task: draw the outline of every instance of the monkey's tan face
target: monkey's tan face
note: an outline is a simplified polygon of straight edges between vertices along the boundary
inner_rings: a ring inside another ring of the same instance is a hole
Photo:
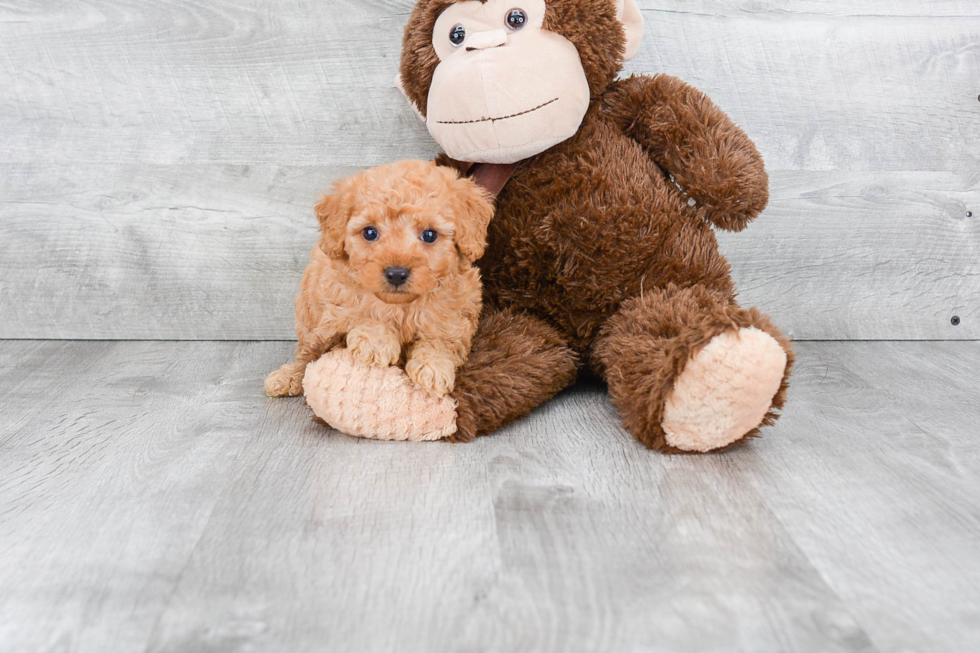
[[[456,160],[487,163],[513,163],[542,152],[574,135],[579,128],[589,107],[590,89],[578,52],[573,44],[562,36],[543,29],[546,8],[544,0],[470,0],[452,5],[441,14],[434,27],[433,44],[440,61],[433,75],[426,112],[428,129],[447,154]]]

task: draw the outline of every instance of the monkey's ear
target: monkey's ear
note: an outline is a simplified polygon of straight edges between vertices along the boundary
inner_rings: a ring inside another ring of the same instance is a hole
[[[495,213],[494,199],[490,193],[471,179],[467,178],[458,178],[453,183],[452,191],[453,195],[452,204],[455,227],[455,243],[461,255],[472,263],[480,259],[485,253],[488,227]]]
[[[616,0],[618,17],[622,23],[625,31],[626,39],[626,51],[624,60],[628,61],[636,56],[640,48],[644,32],[644,20],[639,8],[635,0]]]
[[[400,73],[396,75],[394,82],[397,87],[409,103],[415,113],[422,122],[426,124],[426,120],[420,109],[409,97],[405,90],[401,75]]]
[[[350,217],[349,210],[338,188],[334,193],[324,197],[316,207],[315,212],[319,222],[322,233],[319,246],[322,251],[331,259],[342,259],[345,253],[344,246],[346,234],[346,228]]]

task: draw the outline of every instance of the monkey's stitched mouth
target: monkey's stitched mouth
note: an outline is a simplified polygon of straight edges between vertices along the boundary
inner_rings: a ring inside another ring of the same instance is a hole
[[[559,98],[556,98],[531,109],[503,117],[483,118],[475,120],[463,121],[435,121],[439,124],[457,125],[472,124],[487,122],[496,122],[518,117],[529,114],[544,108],[559,101]]]

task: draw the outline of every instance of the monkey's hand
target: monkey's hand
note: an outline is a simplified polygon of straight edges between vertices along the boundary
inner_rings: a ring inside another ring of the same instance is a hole
[[[451,397],[435,398],[414,384],[400,367],[381,367],[364,365],[356,361],[348,349],[338,349],[326,354],[308,366],[303,382],[304,391],[307,402],[317,416],[333,427],[349,435],[374,439],[393,440],[432,441],[452,436],[456,431],[456,403]]]
[[[636,76],[616,82],[604,96],[602,112],[642,146],[656,163],[673,176],[674,180],[706,213],[707,218],[720,229],[742,231],[768,204],[768,178],[762,158],[754,144],[739,127],[704,94],[674,77],[659,75],[654,77]]]

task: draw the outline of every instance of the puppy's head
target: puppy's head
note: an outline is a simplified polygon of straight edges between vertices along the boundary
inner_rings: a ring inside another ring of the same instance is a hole
[[[493,198],[471,179],[460,178],[454,170],[423,161],[406,161],[371,169],[335,184],[334,192],[323,199],[316,209],[322,232],[320,249],[331,258],[345,261],[353,278],[363,287],[387,303],[408,303],[437,288],[443,280],[467,267],[483,255],[488,225],[494,213]]]

